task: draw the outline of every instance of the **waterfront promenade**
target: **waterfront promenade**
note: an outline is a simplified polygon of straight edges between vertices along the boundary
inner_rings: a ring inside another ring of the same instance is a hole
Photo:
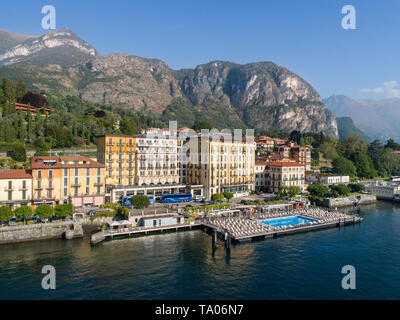
[[[186,222],[181,224],[144,228],[146,227],[131,227],[128,225],[117,230],[107,230],[96,233],[91,236],[91,244],[95,245],[107,239],[112,239],[119,236],[135,236],[161,233],[171,231],[185,231],[200,227],[205,231],[222,240],[235,242],[250,241],[254,239],[267,238],[274,238],[281,236],[295,233],[311,231],[319,229],[338,227],[350,224],[360,223],[362,218],[355,216],[351,216],[340,212],[317,208],[309,208],[305,209],[276,210],[263,212],[258,212],[248,216],[238,215],[234,216],[211,218],[203,218],[197,219],[193,222]],[[298,224],[293,224],[278,226],[273,226],[263,223],[265,220],[283,218],[303,217],[308,219]]]

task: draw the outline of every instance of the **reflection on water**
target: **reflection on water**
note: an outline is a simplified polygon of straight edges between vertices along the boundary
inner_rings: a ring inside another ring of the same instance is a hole
[[[399,298],[400,278],[397,273],[400,261],[400,206],[387,203],[360,208],[360,213],[365,219],[360,225],[312,232],[233,246],[229,256],[220,245],[213,255],[210,236],[200,231],[183,232],[109,241],[90,248],[89,238],[66,241],[60,239],[0,246],[0,299],[219,299],[310,299]],[[347,264],[354,265],[357,271],[357,291],[346,291],[341,288],[341,267]],[[41,267],[47,264],[54,265],[57,272],[57,289],[52,291],[41,290]]]

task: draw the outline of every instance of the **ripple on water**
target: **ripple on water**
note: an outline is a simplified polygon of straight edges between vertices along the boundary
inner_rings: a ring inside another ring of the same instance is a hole
[[[226,255],[223,247],[218,247],[213,256],[211,248],[211,238],[200,231],[185,232],[109,241],[92,248],[88,237],[71,241],[55,240],[0,246],[0,299],[7,299],[170,299],[369,299],[400,298],[400,278],[398,274],[400,259],[400,205],[380,203],[376,206],[365,207],[359,212],[365,220],[359,225],[300,234],[274,239],[236,245],[232,247],[230,256]],[[57,290],[50,292],[41,289],[41,267],[46,264],[55,265],[57,272]],[[355,265],[357,273],[357,291],[346,291],[341,288],[341,267],[347,264]]]

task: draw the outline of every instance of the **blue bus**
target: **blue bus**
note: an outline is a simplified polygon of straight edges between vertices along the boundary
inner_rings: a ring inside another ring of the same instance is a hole
[[[129,195],[122,198],[122,205],[126,207],[131,207],[133,206],[131,202],[130,203],[130,199],[135,195]],[[152,195],[147,195],[148,199],[149,197],[150,203],[151,204],[155,203],[154,202],[154,196]]]
[[[192,194],[190,193],[178,193],[176,194],[165,194],[162,196],[161,203],[168,203],[187,202],[192,201]]]

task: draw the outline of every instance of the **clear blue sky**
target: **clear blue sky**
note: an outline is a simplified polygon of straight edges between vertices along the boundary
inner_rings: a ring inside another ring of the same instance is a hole
[[[46,32],[41,27],[41,7],[50,4],[56,7],[57,28],[68,27],[98,50],[101,55],[117,52],[164,60],[172,69],[189,68],[214,60],[227,60],[239,63],[262,61],[272,61],[297,73],[315,87],[323,98],[333,94],[343,94],[360,98],[378,98],[400,95],[400,40],[400,1],[352,0],[343,1],[329,0],[258,0],[144,0],[110,1],[80,0],[50,0],[44,1],[15,0],[2,2],[0,9],[0,28],[17,33],[38,35]],[[344,30],[341,26],[341,7],[347,4],[355,5],[357,30]]]

